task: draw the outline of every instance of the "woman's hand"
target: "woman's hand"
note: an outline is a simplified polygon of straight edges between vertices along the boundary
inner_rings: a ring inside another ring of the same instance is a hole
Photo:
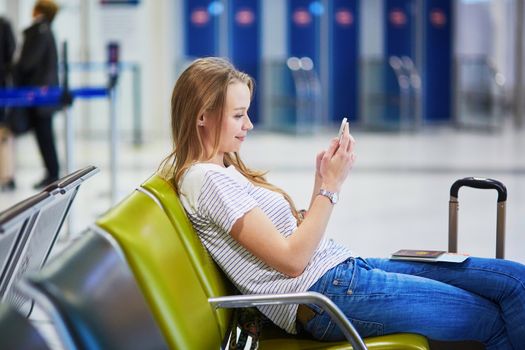
[[[338,192],[340,189],[355,161],[355,155],[354,151],[355,141],[349,131],[348,123],[345,128],[340,143],[338,138],[333,138],[331,141],[328,149],[318,154],[316,160],[316,169],[322,180],[322,187],[331,191]]]

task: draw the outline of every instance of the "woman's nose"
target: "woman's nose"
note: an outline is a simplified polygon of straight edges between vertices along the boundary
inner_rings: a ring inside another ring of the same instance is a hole
[[[245,130],[249,130],[253,129],[253,125],[248,115],[246,115],[245,120],[243,127]]]

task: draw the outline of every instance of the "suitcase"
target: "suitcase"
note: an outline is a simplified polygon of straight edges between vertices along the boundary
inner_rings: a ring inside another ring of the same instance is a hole
[[[0,126],[0,188],[3,188],[8,185],[10,181],[14,179],[14,139],[13,135],[9,129],[3,126]]]
[[[458,220],[458,212],[459,208],[458,195],[459,189],[464,186],[480,189],[493,189],[498,192],[497,205],[496,244],[496,258],[503,259],[504,257],[505,235],[505,217],[506,211],[507,189],[502,183],[496,180],[487,178],[468,177],[455,181],[450,190],[449,213],[449,234],[448,251],[450,252],[457,253],[457,242],[458,238],[457,234]]]

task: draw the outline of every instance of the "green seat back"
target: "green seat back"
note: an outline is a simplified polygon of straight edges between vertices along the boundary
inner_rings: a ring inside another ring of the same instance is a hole
[[[143,293],[171,349],[218,349],[222,336],[217,323],[214,310],[208,303],[206,294],[194,269],[193,264],[172,223],[158,203],[145,193],[135,191],[96,222],[99,226],[113,236],[121,247]]]
[[[208,297],[214,297],[234,294],[235,289],[215,263],[205,249],[193,228],[180,201],[171,185],[165,180],[158,175],[154,175],[142,184],[142,187],[151,193],[159,200],[174,228],[180,240],[183,244],[194,266],[203,289]],[[218,309],[216,312],[221,332],[226,332],[231,311],[227,309]]]

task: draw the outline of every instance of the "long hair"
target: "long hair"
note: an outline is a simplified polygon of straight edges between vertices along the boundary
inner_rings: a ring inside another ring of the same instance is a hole
[[[212,158],[218,151],[221,128],[216,128],[213,143],[213,150],[211,155],[206,155],[198,124],[199,117],[206,112],[211,116],[217,117],[216,125],[222,125],[223,114],[228,86],[233,83],[240,82],[247,85],[252,95],[254,90],[254,81],[250,76],[235,69],[231,63],[224,59],[213,57],[196,59],[179,77],[174,87],[171,99],[171,126],[173,146],[173,150],[161,163],[161,175],[169,181],[179,196],[180,194],[180,182],[187,169],[197,162]],[[233,166],[252,183],[281,194],[288,202],[295,217],[300,224],[299,215],[291,197],[281,189],[267,182],[265,177],[266,173],[248,168],[241,159],[237,151],[224,154],[224,166]]]

